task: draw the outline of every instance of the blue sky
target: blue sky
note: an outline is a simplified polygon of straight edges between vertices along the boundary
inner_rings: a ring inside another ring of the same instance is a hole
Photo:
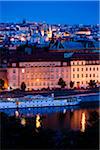
[[[44,21],[51,24],[53,23],[66,24],[95,24],[99,23],[99,2],[95,1],[64,1],[60,2],[54,1],[39,1],[17,1],[0,1],[0,22],[18,22],[24,19],[31,21],[41,22]]]

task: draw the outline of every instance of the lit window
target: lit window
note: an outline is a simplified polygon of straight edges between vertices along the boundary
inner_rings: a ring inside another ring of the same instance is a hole
[[[25,69],[22,69],[22,73],[25,73]]]

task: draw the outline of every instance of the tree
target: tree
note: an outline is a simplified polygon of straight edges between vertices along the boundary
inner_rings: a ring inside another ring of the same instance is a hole
[[[72,81],[70,81],[70,88],[73,88],[74,84],[74,82]]]
[[[2,79],[0,79],[0,89],[3,89],[5,81]]]
[[[97,87],[95,80],[90,80],[89,84],[88,82],[90,88],[94,88]]]
[[[65,81],[64,81],[61,77],[58,82],[58,85],[62,87],[60,88],[64,88],[66,85]]]
[[[23,81],[21,84],[21,90],[24,91],[25,91],[26,87],[26,85]]]

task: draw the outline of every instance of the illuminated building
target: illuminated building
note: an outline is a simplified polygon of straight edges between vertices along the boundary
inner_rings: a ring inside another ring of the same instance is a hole
[[[59,78],[63,78],[67,85],[68,86],[65,87],[70,88],[70,81],[73,81],[74,83],[74,87],[87,87],[90,80],[94,80],[99,83],[100,81],[99,73],[100,67],[99,55],[96,53],[74,53],[54,52],[38,52],[31,55],[24,55],[19,57],[19,59],[17,59],[18,57],[12,58],[7,70],[8,72],[8,77],[9,87],[12,87],[13,89],[20,88],[22,82],[25,82],[27,89],[27,90],[38,89],[47,88],[49,87],[50,89],[59,87],[58,84]]]
[[[81,29],[74,34],[81,35],[90,35],[91,33],[91,31],[87,28],[83,28]]]
[[[95,80],[95,82],[100,83],[100,78],[99,74],[100,68],[100,62],[98,53],[82,53],[84,54],[78,53],[80,54],[75,53],[71,59],[71,81],[75,82],[74,83],[74,87],[87,87],[89,82],[91,81],[89,80]]]

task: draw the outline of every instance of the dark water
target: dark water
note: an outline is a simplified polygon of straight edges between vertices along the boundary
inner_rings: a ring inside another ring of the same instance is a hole
[[[93,149],[91,148],[96,149],[98,148],[99,134],[98,122],[99,118],[99,107],[94,105],[95,106],[83,107],[60,107],[36,108],[20,109],[17,111],[16,109],[2,110],[0,111],[8,115],[5,118],[9,121],[5,124],[3,120],[4,125],[3,129],[5,130],[6,127],[6,131],[7,130],[4,137],[3,136],[4,141],[1,142],[4,144],[2,144],[4,148],[15,148],[17,142],[17,148],[32,148],[32,149],[36,148],[40,149],[41,148],[55,148],[59,149],[60,148],[64,149],[69,148],[75,148],[77,149],[82,148],[86,149],[88,148]],[[13,139],[13,142],[12,142],[6,138]],[[19,139],[21,139],[20,141],[19,143]],[[90,145],[91,142],[91,147]]]

